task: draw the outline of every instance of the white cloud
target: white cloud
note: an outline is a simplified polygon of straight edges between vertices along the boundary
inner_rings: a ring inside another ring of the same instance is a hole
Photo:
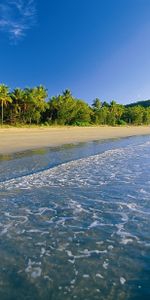
[[[29,30],[36,22],[36,13],[35,0],[4,0],[0,5],[0,30],[8,34],[9,38],[14,42],[18,41],[18,40],[26,35],[27,30]]]

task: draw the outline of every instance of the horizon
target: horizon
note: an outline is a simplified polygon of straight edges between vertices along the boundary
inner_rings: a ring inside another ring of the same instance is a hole
[[[150,2],[146,0],[128,0],[120,2],[119,0],[112,1],[96,0],[94,2],[90,0],[74,1],[65,0],[63,3],[59,0],[55,1],[47,1],[43,4],[42,0],[22,0],[18,1],[12,0],[2,0],[0,6],[1,69],[1,75],[0,80],[13,89],[17,86],[21,88],[26,86],[31,87],[36,85],[43,84],[48,90],[49,95],[55,95],[60,93],[67,88],[71,90],[73,95],[91,104],[95,98],[100,98],[100,100],[109,102],[112,100],[124,105],[135,102],[149,100],[150,90],[149,84],[150,78],[149,70],[150,66],[149,54],[150,50],[150,42],[149,38],[150,28],[149,12],[150,10]]]

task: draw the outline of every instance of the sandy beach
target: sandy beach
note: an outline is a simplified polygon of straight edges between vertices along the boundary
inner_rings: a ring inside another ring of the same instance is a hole
[[[81,142],[85,142],[104,139],[117,138],[140,135],[146,135],[150,134],[150,127],[138,126],[134,126],[132,127],[73,127],[39,128],[0,128],[0,154],[2,155],[14,153],[29,150],[38,149],[46,147],[53,147],[68,144]]]

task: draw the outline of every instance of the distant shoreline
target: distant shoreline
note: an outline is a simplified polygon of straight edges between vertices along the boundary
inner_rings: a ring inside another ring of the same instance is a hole
[[[24,151],[38,149],[48,147],[54,147],[73,143],[86,142],[100,140],[125,137],[141,135],[150,135],[150,126],[135,126],[117,127],[102,126],[98,127],[49,127],[21,128],[9,127],[11,128],[0,127],[0,154],[3,155],[11,154]]]

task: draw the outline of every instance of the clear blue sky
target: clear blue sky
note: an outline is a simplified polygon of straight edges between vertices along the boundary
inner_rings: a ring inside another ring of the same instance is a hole
[[[120,103],[127,103],[135,100],[146,99],[150,98],[150,0],[1,0],[0,5],[0,82],[4,83],[13,88],[18,87],[33,86],[41,84],[47,87],[50,95],[55,95],[67,88],[71,89],[75,96],[91,103],[94,98],[98,97],[102,100],[109,101],[113,99]]]

